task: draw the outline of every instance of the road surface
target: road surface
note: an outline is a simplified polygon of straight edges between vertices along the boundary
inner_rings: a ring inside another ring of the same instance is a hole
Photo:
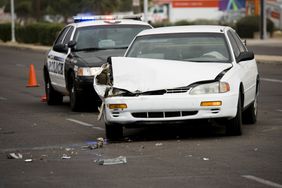
[[[87,147],[100,137],[105,137],[103,121],[97,121],[98,112],[94,111],[78,112],[71,112],[69,107],[68,98],[66,97],[63,104],[58,106],[49,106],[45,103],[40,101],[40,97],[44,95],[44,85],[42,75],[42,68],[45,54],[41,52],[0,47],[1,66],[0,79],[0,188],[21,187],[35,188],[40,187],[161,187],[271,187],[282,187],[282,98],[282,65],[276,64],[259,64],[259,71],[262,79],[259,102],[259,117],[256,125],[243,125],[243,136],[225,136],[223,127],[213,125],[203,122],[190,122],[184,125],[146,128],[126,130],[124,141],[115,143],[108,143],[102,148],[92,150]],[[126,156],[127,164],[105,166],[97,164],[95,160],[114,158],[120,156]],[[34,64],[40,87],[27,88],[29,64]],[[8,153],[19,153],[23,154],[23,159],[7,159]],[[26,159],[32,159],[32,162],[25,162]],[[63,160],[63,156],[71,157]]]

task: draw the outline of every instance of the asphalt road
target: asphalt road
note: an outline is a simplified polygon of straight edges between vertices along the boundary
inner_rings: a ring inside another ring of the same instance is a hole
[[[0,139],[0,188],[21,187],[35,188],[42,187],[162,187],[274,187],[282,187],[282,99],[282,65],[274,64],[259,64],[259,71],[262,77],[259,104],[259,117],[256,125],[243,125],[243,136],[225,136],[223,127],[200,122],[190,122],[184,125],[147,128],[126,130],[124,142],[108,143],[102,148],[91,150],[86,147],[99,137],[104,137],[104,127],[103,122],[97,121],[97,112],[83,112],[77,113],[71,112],[67,97],[63,105],[55,106],[49,106],[45,103],[40,101],[40,97],[44,95],[42,72],[44,53],[27,50],[19,50],[0,47]],[[34,64],[40,86],[35,88],[26,88],[30,63]],[[114,158],[120,156],[126,156],[127,164],[105,166],[96,164],[94,160]],[[23,159],[7,159],[7,153],[18,152],[23,154]],[[64,154],[71,157],[70,159],[61,159]],[[24,159],[32,159],[32,162],[25,162]]]

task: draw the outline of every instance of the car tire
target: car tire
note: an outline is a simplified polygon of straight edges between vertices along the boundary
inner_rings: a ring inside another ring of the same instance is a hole
[[[70,101],[70,107],[72,111],[79,111],[81,107],[81,98],[78,92],[77,93],[77,89],[75,85],[75,77],[73,73],[72,73],[70,77],[70,85],[69,89]]]
[[[121,125],[117,124],[110,124],[106,123],[105,126],[106,137],[107,139],[115,141],[116,140],[120,140],[123,136],[123,127]]]
[[[62,96],[59,92],[55,91],[53,87],[49,78],[46,78],[45,83],[45,90],[47,102],[48,105],[54,105],[61,104],[63,100],[63,94]]]
[[[239,93],[239,96],[237,106],[237,112],[235,117],[230,120],[228,120],[226,127],[226,134],[232,136],[238,136],[242,134],[242,109],[241,100],[241,96]]]
[[[255,124],[257,120],[257,97],[256,95],[254,102],[252,102],[250,106],[243,112],[243,123],[246,124]]]

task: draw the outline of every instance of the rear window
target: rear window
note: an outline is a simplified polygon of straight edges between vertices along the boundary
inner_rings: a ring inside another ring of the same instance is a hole
[[[102,26],[94,26],[82,27],[77,29],[73,40],[77,41],[76,50],[80,50],[92,48],[102,49],[117,48],[127,48],[135,36],[141,31],[146,29],[150,29],[152,27],[145,25],[106,25]]]
[[[181,61],[204,62],[225,62],[223,63],[231,62],[231,58],[228,45],[224,34],[218,33],[174,33],[170,34],[162,34],[142,36],[137,37],[134,42],[131,46],[126,55],[127,57],[152,58],[156,59],[177,60]]]

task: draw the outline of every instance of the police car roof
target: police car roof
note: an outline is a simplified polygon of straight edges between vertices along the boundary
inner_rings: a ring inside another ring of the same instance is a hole
[[[151,27],[148,23],[141,21],[134,20],[128,19],[118,19],[116,20],[94,20],[84,21],[70,24],[68,25],[72,25],[76,27],[83,27],[99,25],[146,25]]]
[[[147,30],[145,30],[139,33],[137,36],[149,35],[160,34],[180,33],[222,33],[226,32],[227,29],[232,29],[229,27],[224,26],[206,25],[194,25],[192,26],[178,26],[164,27]]]

